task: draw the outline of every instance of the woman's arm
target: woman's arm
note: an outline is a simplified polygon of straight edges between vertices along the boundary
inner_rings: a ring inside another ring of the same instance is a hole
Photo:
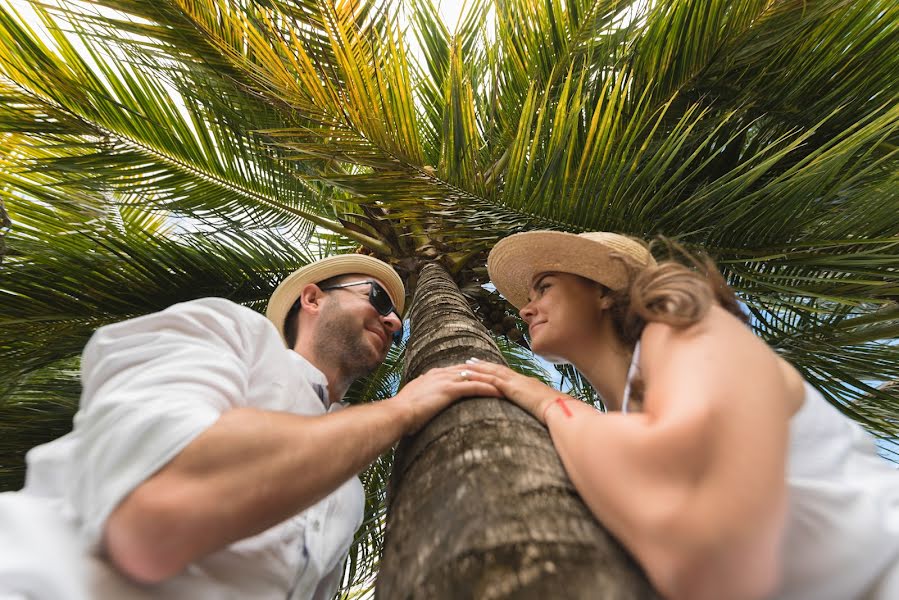
[[[725,598],[732,599],[765,597],[777,582],[776,535],[765,535],[753,541],[754,534],[773,530],[763,523],[772,519],[779,522],[782,509],[774,498],[769,515],[757,509],[745,510],[740,486],[729,489],[718,486],[704,471],[700,440],[709,438],[701,416],[679,422],[659,423],[648,415],[602,414],[576,400],[566,403],[572,416],[552,407],[545,415],[552,439],[569,476],[591,511],[636,557],[655,586],[666,598],[696,600]],[[763,505],[753,498],[747,501]],[[735,518],[742,513],[745,520]]]
[[[645,413],[638,414],[600,413],[581,402],[566,402],[569,413],[555,407],[547,409],[546,420],[553,442],[570,478],[593,514],[624,544],[643,566],[656,589],[668,599],[737,598],[741,596],[717,593],[699,595],[694,585],[686,585],[685,579],[697,579],[692,565],[701,563],[697,555],[708,530],[715,529],[714,519],[699,522],[693,527],[685,526],[689,514],[695,512],[696,489],[703,476],[703,440],[709,438],[708,427],[710,416],[699,411],[677,419]]]
[[[785,503],[785,462],[789,414],[782,372],[773,353],[732,317],[715,311],[698,325],[683,331],[652,323],[644,332],[641,368],[646,385],[643,414],[600,413],[573,398],[561,405],[553,401],[560,393],[501,367],[490,366],[498,389],[539,418],[545,417],[555,445],[572,480],[591,510],[638,559],[659,591],[669,598],[753,598],[766,596],[777,582],[777,549]]]

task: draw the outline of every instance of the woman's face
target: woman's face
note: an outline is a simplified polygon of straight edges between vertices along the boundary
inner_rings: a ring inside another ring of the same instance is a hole
[[[529,301],[520,311],[521,318],[528,324],[532,350],[551,361],[560,362],[574,362],[578,349],[587,347],[589,340],[595,340],[599,333],[600,310],[599,306],[602,295],[599,286],[584,278],[572,274],[550,272],[539,274],[534,278],[529,295]]]

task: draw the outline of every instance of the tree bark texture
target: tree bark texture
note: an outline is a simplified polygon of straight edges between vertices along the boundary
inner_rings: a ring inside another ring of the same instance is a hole
[[[399,442],[389,493],[386,538],[375,594],[381,600],[420,599],[539,599],[556,598],[625,600],[656,598],[641,569],[595,519],[577,495],[553,447],[547,431],[537,420],[506,400],[473,397],[454,404],[414,436]],[[501,355],[486,330],[477,322],[454,282],[442,267],[432,264],[423,268],[410,313],[411,327],[403,379],[408,381],[432,368],[461,362],[470,357],[502,363]]]

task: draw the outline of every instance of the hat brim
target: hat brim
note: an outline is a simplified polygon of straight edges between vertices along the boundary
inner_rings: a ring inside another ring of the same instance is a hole
[[[528,295],[535,276],[549,272],[569,273],[595,281],[613,290],[621,289],[627,285],[632,267],[637,266],[636,262],[607,244],[571,233],[554,231],[534,231],[511,235],[498,242],[488,256],[488,273],[497,290],[514,306],[519,309],[528,303]]]
[[[292,273],[275,289],[267,305],[266,316],[275,326],[285,343],[284,324],[288,313],[304,287],[310,283],[317,283],[341,275],[357,274],[374,278],[381,282],[391,299],[398,313],[403,314],[405,299],[405,290],[401,279],[395,270],[385,262],[370,256],[359,254],[344,254],[325,258],[303,267]]]

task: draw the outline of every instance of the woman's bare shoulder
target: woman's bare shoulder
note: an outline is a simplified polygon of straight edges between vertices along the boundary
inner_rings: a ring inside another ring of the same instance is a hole
[[[796,370],[782,359],[741,321],[720,307],[714,305],[699,322],[684,329],[656,322],[647,325],[641,338],[641,353],[640,366],[648,389],[680,390],[681,394],[712,399],[738,396],[742,393],[780,398],[788,402],[790,415],[801,406],[804,390],[802,379]]]
[[[641,337],[642,350],[647,358],[660,354],[670,355],[672,351],[730,348],[734,350],[746,350],[766,353],[774,356],[774,352],[742,322],[733,315],[718,306],[712,306],[702,319],[687,327],[677,327],[660,322],[651,322],[646,325]]]
[[[730,330],[733,325],[720,315],[715,314],[714,308],[696,323],[687,327],[677,327],[659,321],[650,322],[646,325],[640,339],[641,347],[641,367],[644,371],[651,370],[653,365],[671,361],[673,352],[694,351],[714,344],[716,340],[734,333],[730,331],[723,331],[721,325],[726,330]],[[725,313],[725,317],[733,317]]]
[[[780,368],[788,391],[786,396],[789,403],[790,411],[790,415],[796,414],[805,401],[806,388],[805,390],[805,380],[795,367],[781,357],[777,355],[778,365]]]

